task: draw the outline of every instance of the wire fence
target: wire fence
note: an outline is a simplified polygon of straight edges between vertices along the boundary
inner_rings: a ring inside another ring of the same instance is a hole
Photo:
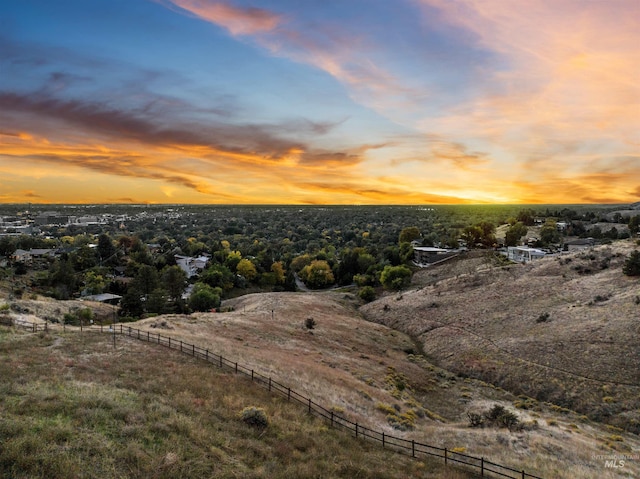
[[[135,339],[160,345],[208,362],[226,371],[245,376],[258,385],[293,402],[300,403],[308,413],[326,420],[331,427],[347,430],[359,439],[372,441],[387,449],[393,450],[415,458],[431,456],[442,459],[446,465],[460,465],[473,469],[483,477],[495,477],[515,479],[542,479],[541,477],[516,469],[492,462],[482,457],[468,455],[463,453],[394,436],[365,427],[338,414],[334,411],[326,408],[273,379],[213,352],[195,345],[163,335],[126,326],[122,324],[111,326],[95,325],[84,329],[120,334]],[[12,324],[35,332],[48,330],[46,325],[19,321]],[[0,318],[0,324],[8,323]]]

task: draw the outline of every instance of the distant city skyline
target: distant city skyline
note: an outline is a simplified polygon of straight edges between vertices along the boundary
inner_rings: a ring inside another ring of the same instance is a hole
[[[640,201],[640,2],[633,0],[351,0],[347,1],[239,0],[25,0],[5,2],[0,20],[0,203],[398,204],[517,203],[530,204],[627,203]]]

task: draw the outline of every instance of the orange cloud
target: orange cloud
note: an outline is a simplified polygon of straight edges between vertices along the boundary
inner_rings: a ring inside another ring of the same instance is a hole
[[[205,20],[224,27],[233,35],[253,35],[261,33],[270,32],[276,29],[282,21],[281,16],[260,8],[239,8],[227,3],[207,0],[169,0],[173,3],[183,9],[189,11]]]

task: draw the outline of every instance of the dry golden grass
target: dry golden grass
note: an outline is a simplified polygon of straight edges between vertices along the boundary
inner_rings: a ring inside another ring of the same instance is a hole
[[[638,431],[640,426],[640,363],[637,352],[640,348],[640,307],[636,299],[640,291],[639,280],[622,275],[621,266],[635,245],[626,241],[524,265],[493,267],[490,261],[473,258],[416,273],[412,290],[389,296],[361,308],[361,312],[369,319],[406,332],[419,339],[428,357],[443,367],[488,381],[517,393],[521,393],[557,404],[556,410],[571,408],[598,420],[605,420],[622,428]],[[628,450],[638,450],[633,436]],[[542,321],[543,313],[548,313],[548,320]]]
[[[108,336],[99,333],[57,332],[46,334],[26,334],[0,328],[1,373],[0,394],[0,476],[14,479],[123,478],[230,478],[275,479],[333,477],[337,478],[402,479],[407,477],[463,479],[471,475],[429,459],[416,461],[328,428],[324,422],[307,415],[303,407],[292,405],[243,379],[173,351],[121,337],[115,351]],[[241,421],[237,414],[248,406],[263,408],[269,419],[269,427],[257,429]]]
[[[185,316],[166,316],[144,320],[133,326],[171,336],[223,354],[231,361],[238,361],[284,384],[326,406],[341,411],[351,420],[386,433],[449,449],[462,448],[469,454],[486,457],[495,462],[536,473],[544,477],[574,478],[573,470],[580,470],[585,478],[605,478],[624,477],[624,473],[607,470],[594,456],[614,452],[623,444],[626,451],[637,450],[639,444],[636,436],[625,434],[623,443],[615,445],[606,439],[612,433],[570,411],[556,411],[548,405],[537,403],[535,412],[516,409],[514,405],[524,401],[507,392],[477,380],[463,378],[434,366],[418,354],[409,337],[385,327],[364,321],[341,293],[323,294],[272,293],[245,296],[226,303],[236,308],[234,312]],[[483,409],[494,403],[505,404],[518,413],[523,421],[538,420],[539,428],[516,433],[494,429],[473,429],[468,426],[467,412]],[[410,410],[419,411],[413,429],[396,430],[381,404],[397,410],[399,417]],[[310,332],[304,329],[304,319],[313,316],[318,325]],[[400,391],[391,383],[401,375],[407,383]],[[626,471],[638,471],[638,462],[627,466]],[[394,296],[389,299],[396,304],[403,303]],[[571,427],[574,422],[580,424],[578,430]],[[273,320],[270,312],[275,304]]]
[[[249,295],[224,302],[235,311],[213,314],[167,315],[130,324],[135,327],[191,343],[254,369],[360,424],[394,435],[441,447],[458,450],[548,478],[619,478],[640,474],[640,460],[628,461],[622,469],[607,469],[599,456],[613,454],[638,454],[640,443],[637,436],[608,428],[561,406],[592,405],[591,410],[626,411],[618,420],[633,418],[638,410],[632,388],[579,379],[579,375],[638,383],[638,306],[634,302],[638,283],[620,274],[620,264],[632,246],[616,245],[589,253],[580,253],[525,266],[495,267],[480,255],[417,273],[413,290],[391,295],[358,309],[352,295],[343,293],[274,293]],[[485,410],[500,403],[518,414],[522,422],[538,421],[538,428],[517,432],[492,428],[470,429],[466,413]],[[487,381],[533,396],[545,391],[554,404],[518,397]],[[594,268],[608,257],[608,268],[584,275],[584,268]],[[312,316],[317,326],[308,331],[303,323]],[[398,430],[397,418],[405,418],[409,427]],[[542,312],[549,312],[549,321],[536,321]],[[420,339],[419,346],[399,329]],[[486,380],[463,378],[466,373]],[[237,399],[236,409],[247,406]],[[419,354],[422,347],[429,359]],[[608,299],[593,301],[599,295]]]

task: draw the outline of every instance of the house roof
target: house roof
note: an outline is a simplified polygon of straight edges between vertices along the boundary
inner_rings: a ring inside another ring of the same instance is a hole
[[[117,295],[109,293],[101,293],[103,294],[90,295],[82,297],[81,299],[86,301],[107,302],[112,301],[117,299],[118,300],[122,298],[122,296]]]

